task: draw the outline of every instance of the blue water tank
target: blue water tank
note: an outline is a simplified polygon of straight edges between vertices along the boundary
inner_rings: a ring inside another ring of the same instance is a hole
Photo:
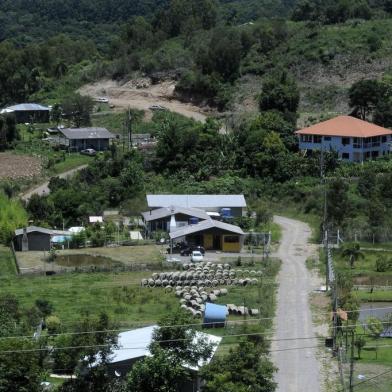
[[[232,213],[231,208],[222,208],[221,211],[221,216],[224,218],[232,218]]]
[[[199,219],[195,217],[191,217],[189,220],[189,224],[194,225],[199,223]]]
[[[206,302],[205,307],[203,326],[206,327],[223,327],[225,323],[227,315],[227,307],[224,305],[219,305],[211,303],[207,303]]]

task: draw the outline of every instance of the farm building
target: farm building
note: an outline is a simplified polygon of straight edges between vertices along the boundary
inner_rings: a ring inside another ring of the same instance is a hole
[[[202,246],[207,250],[217,250],[227,252],[240,252],[243,244],[244,237],[244,233],[240,227],[215,220],[211,219],[207,219],[196,224],[177,228],[171,231],[169,235],[172,243],[177,242],[185,242],[191,245]]]
[[[110,373],[119,377],[125,377],[135,363],[147,356],[152,356],[148,348],[152,341],[154,329],[158,326],[150,326],[148,327],[140,328],[133,330],[123,332],[118,335],[118,344],[109,358],[108,365]],[[201,380],[198,374],[200,368],[211,361],[215,353],[222,338],[216,336],[198,332],[197,338],[201,337],[206,338],[207,342],[214,345],[210,358],[205,361],[201,361],[197,366],[191,366],[184,363],[184,368],[190,370],[192,375],[192,379],[186,379],[181,387],[180,392],[191,392],[200,390]]]
[[[208,214],[212,216],[217,216],[217,214],[225,218],[238,217],[245,215],[247,205],[243,195],[151,195],[147,195],[147,204],[150,209],[167,208],[173,206],[185,208],[193,208],[205,211]]]
[[[316,150],[335,151],[341,159],[356,162],[362,162],[365,160],[374,159],[389,154],[391,150],[392,136],[392,131],[374,124],[349,116],[339,116],[314,125],[296,132],[299,138],[299,148],[304,151],[311,152]]]
[[[164,231],[168,232],[175,228],[187,226],[190,224],[196,224],[200,221],[210,219],[210,217],[205,211],[198,209],[172,206],[170,207],[165,207],[148,211],[142,213],[143,220],[146,228],[146,234],[149,235],[154,232],[159,231]]]
[[[23,103],[7,107],[0,111],[0,114],[10,114],[14,115],[17,123],[48,123],[50,115],[50,108],[39,104],[31,103]]]
[[[14,245],[16,251],[49,251],[51,248],[53,243],[60,243],[66,238],[70,237],[71,235],[70,231],[53,230],[45,228],[33,226],[28,227],[15,230],[15,236],[13,241]]]
[[[109,149],[110,141],[116,137],[105,128],[100,128],[90,127],[88,128],[67,128],[59,129],[60,135],[60,140],[61,144],[67,147],[72,151],[79,151],[89,149],[93,149],[97,151],[104,151]]]

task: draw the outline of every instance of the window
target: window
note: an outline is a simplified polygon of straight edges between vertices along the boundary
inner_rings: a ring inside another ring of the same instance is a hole
[[[239,240],[238,236],[225,236],[224,238],[224,242],[227,243],[238,243],[239,241]]]
[[[324,136],[324,141],[331,141],[331,137],[329,136]]]
[[[372,151],[371,156],[372,154],[372,158],[377,158],[379,155],[379,151]]]
[[[382,141],[383,143],[387,142],[387,136],[382,136]]]
[[[350,159],[350,154],[348,153],[342,153],[342,159],[348,159],[346,160]]]
[[[305,134],[301,135],[301,141],[307,143],[312,143],[312,135],[303,135]]]
[[[362,139],[357,137],[354,137],[353,140],[353,147],[356,148],[361,148],[362,144]]]
[[[313,142],[315,143],[319,143],[317,144],[321,143],[322,139],[323,138],[319,135],[314,135],[313,138]]]
[[[345,145],[350,145],[350,138],[348,137],[342,137],[342,143],[345,147]]]

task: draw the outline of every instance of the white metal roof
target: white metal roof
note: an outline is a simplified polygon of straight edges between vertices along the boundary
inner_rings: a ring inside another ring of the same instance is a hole
[[[149,194],[147,197],[147,203],[149,207],[154,208],[176,206],[190,208],[211,208],[234,207],[246,207],[246,202],[243,195],[153,195]]]
[[[71,140],[80,139],[112,139],[116,137],[105,128],[89,127],[87,128],[66,128],[58,130],[68,139],[73,139]]]
[[[70,233],[69,231],[57,230],[40,227],[34,226],[30,226],[26,227],[26,233],[39,232],[44,234],[53,235],[69,235]],[[20,228],[22,229],[17,229],[15,230],[15,234],[16,236],[21,235],[23,235],[24,231],[24,228]]]
[[[146,327],[119,333],[118,338],[117,349],[114,349],[108,361],[113,364],[127,360],[139,358],[147,356],[152,356],[148,348],[152,341],[153,333],[154,329],[159,327],[156,325]],[[214,335],[206,334],[202,332],[196,332],[196,339],[206,338],[207,342],[214,345],[210,358],[205,361],[200,361],[197,366],[183,365],[190,369],[197,370],[202,366],[210,362],[214,355],[222,338]]]
[[[209,219],[209,215],[202,210],[194,208],[189,208],[173,206],[165,207],[145,212],[142,213],[143,219],[147,222],[168,217],[172,215],[181,214],[202,219]]]
[[[240,235],[244,235],[244,233],[240,227],[211,219],[209,219],[196,224],[178,228],[178,229],[173,231],[169,234],[171,239],[176,239],[188,235],[213,228],[217,228],[226,231],[234,233]]]
[[[24,103],[15,105],[5,108],[4,110],[7,110],[8,112],[17,111],[48,111],[51,109],[50,108],[39,104],[31,103]]]

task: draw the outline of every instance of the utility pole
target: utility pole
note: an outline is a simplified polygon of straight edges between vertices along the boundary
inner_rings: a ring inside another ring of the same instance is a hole
[[[354,378],[354,334],[355,334],[354,330],[352,330],[351,347],[350,367],[349,389],[349,392],[353,392],[354,390],[354,386],[353,382]]]

